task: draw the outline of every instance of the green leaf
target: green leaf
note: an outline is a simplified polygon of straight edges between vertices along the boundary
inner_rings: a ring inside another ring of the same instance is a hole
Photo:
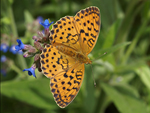
[[[119,23],[120,25],[120,20],[117,20],[117,21],[113,23],[113,24],[108,31],[102,48],[103,49],[110,47],[114,44],[115,39],[118,28]]]
[[[118,75],[119,74],[114,74],[112,78],[111,79],[111,84],[114,84],[119,83],[123,84],[131,82],[134,78],[135,77],[135,73],[133,72],[127,72],[129,73],[125,72],[127,73],[121,73]]]
[[[138,67],[138,69],[143,65],[146,63],[144,62],[150,60],[150,56],[146,56],[148,57],[141,57],[138,59],[133,60],[129,63],[128,64],[127,66],[126,64],[122,65],[116,66],[115,71],[115,73],[123,73],[129,71],[135,71],[135,69],[137,69]]]
[[[11,98],[13,98],[27,103],[40,108],[47,109],[53,109],[57,107],[56,103],[55,103],[50,90],[49,83],[50,80],[49,79],[41,78],[43,79],[38,79],[23,81],[16,81],[2,82],[1,85],[1,94],[2,94]]]
[[[94,85],[92,77],[93,76],[92,73],[91,68],[88,64],[88,66],[86,66],[85,70],[86,68],[85,75],[85,89],[86,89],[84,93],[85,93],[84,98],[84,107],[87,113],[93,113],[93,112],[95,105],[94,89]]]
[[[132,93],[132,90],[128,90],[128,89],[123,87],[123,86],[119,88],[120,87],[116,88],[104,83],[101,83],[101,85],[103,89],[108,96],[116,106],[121,113],[147,113],[146,107],[143,101],[142,101],[138,98]]]
[[[137,14],[140,12],[144,5],[144,2],[141,2],[140,5],[138,0],[131,0],[126,7],[126,10],[124,18],[120,27],[117,34],[117,37],[115,42],[117,43],[121,43],[127,41],[127,39],[133,25],[134,19],[136,19]],[[124,49],[117,51],[117,53],[115,55],[116,59],[119,59],[123,57],[124,55],[125,47]],[[138,4],[139,4],[137,8],[136,5]]]
[[[136,44],[137,44],[140,38],[144,33],[145,30],[150,18],[149,19],[147,15],[147,18],[142,22],[141,26],[136,33],[134,38],[131,44],[127,50],[127,51],[123,57],[122,60],[122,64],[125,64],[129,58],[129,57],[134,49],[135,47],[136,49]],[[147,14],[148,16],[148,12],[147,10]]]
[[[140,66],[140,67],[135,69],[135,71],[137,74],[141,79],[147,88],[150,90],[150,68],[146,65],[142,65],[144,66]]]
[[[2,23],[5,24],[9,25],[11,23],[9,18],[7,17],[3,17],[1,20],[1,25]]]
[[[104,29],[106,29],[111,25],[112,25],[115,20],[117,17],[117,13],[121,12],[120,5],[119,7],[118,1],[114,0],[92,0],[92,5],[99,7],[101,15],[101,19],[102,23]]]
[[[33,18],[29,11],[25,10],[24,13],[25,18],[25,22],[26,24],[29,23],[33,22],[34,19]]]
[[[121,43],[109,48],[100,50],[92,53],[94,57],[97,57],[101,55],[102,54],[107,52],[107,54],[103,55],[101,58],[114,52],[122,47],[124,47],[130,44],[130,42],[125,42]],[[99,59],[99,58],[98,57],[98,59]]]

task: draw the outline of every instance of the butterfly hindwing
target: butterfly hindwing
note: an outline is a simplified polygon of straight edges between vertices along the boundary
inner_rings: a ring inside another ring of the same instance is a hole
[[[46,77],[50,78],[50,83],[51,91],[55,100],[58,105],[59,106],[63,108],[67,106],[75,97],[79,91],[80,88],[83,80],[84,74],[84,63],[81,63],[73,58],[66,55],[59,51],[58,51],[56,47],[52,45],[47,45],[43,51],[41,55],[41,65],[42,71]]]
[[[42,71],[46,77],[47,76],[49,78],[50,78],[57,75],[58,74],[67,70],[73,66],[76,61],[76,60],[68,56],[57,50],[55,46],[51,45],[47,45],[43,51],[42,50],[41,58],[40,63],[41,61],[41,67]]]
[[[78,93],[82,83],[84,76],[84,64],[80,64],[80,66],[77,62],[74,66],[65,72],[63,72],[59,74],[52,78],[51,77],[50,83],[51,91],[53,94],[55,100],[59,107],[60,106],[62,108],[66,107],[70,103],[71,103]]]

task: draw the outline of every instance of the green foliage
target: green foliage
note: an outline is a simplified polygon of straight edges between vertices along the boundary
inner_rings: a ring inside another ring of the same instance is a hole
[[[23,68],[28,68],[33,64],[33,59],[26,59],[19,55],[15,58],[8,54],[10,61],[8,66],[9,70],[6,77],[1,75],[1,84],[2,106],[1,104],[2,113],[16,113],[20,111],[23,113],[35,111],[32,109],[38,109],[39,112],[48,113],[64,112],[73,113],[110,113],[146,113],[150,112],[150,0],[87,0],[81,1],[79,0],[74,1],[64,0],[53,0],[49,1],[45,0],[34,0],[30,1],[24,0],[1,0],[2,5],[1,16],[1,32],[10,35],[14,35],[15,37],[22,38],[23,43],[28,43],[33,45],[32,37],[38,34],[32,33],[26,29],[26,25],[32,23],[38,16],[42,16],[45,19],[49,18],[50,20],[55,22],[65,15],[69,15],[73,16],[80,10],[89,6],[95,6],[99,7],[101,14],[101,29],[97,44],[89,56],[93,61],[92,70],[90,66],[86,66],[84,80],[79,93],[71,104],[64,109],[61,109],[57,106],[49,89],[49,79],[44,76],[38,71],[36,73],[38,79],[34,79],[33,76],[28,76],[26,72],[22,72]],[[23,107],[19,108],[11,107],[10,103],[15,103],[15,106],[22,105]],[[93,75],[97,84],[94,88],[93,80]],[[108,53],[100,57],[100,56],[106,52]],[[28,107],[25,107],[27,103]]]

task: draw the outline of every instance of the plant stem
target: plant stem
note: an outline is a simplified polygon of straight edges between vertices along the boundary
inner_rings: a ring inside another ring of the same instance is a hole
[[[20,78],[24,78],[28,77],[28,75],[24,73],[15,65],[14,66],[14,62],[12,61],[10,61],[9,65],[12,70],[16,71],[19,75],[18,77]]]
[[[103,102],[105,101],[106,97],[105,92],[102,90],[101,89],[101,93],[98,99],[97,98],[97,103],[96,108],[94,113],[101,113],[102,112]]]
[[[11,23],[10,21],[11,25],[10,24],[12,32],[12,33],[14,37],[18,37],[17,27],[16,26],[15,22],[12,8],[10,3],[8,1],[7,5],[8,3],[8,14],[10,18]],[[23,69],[26,67],[27,67],[27,65],[24,58],[18,54],[17,56],[20,58],[18,58],[20,63],[21,60],[20,66],[22,70]]]
[[[7,4],[9,4],[8,7],[8,13],[10,18],[11,28],[13,36],[18,37],[17,27],[16,26],[13,14],[12,8],[10,3]]]
[[[127,37],[131,28],[136,15],[137,15],[140,10],[141,12],[141,10],[143,6],[143,4],[140,4],[138,8],[136,8],[136,11],[134,8],[138,3],[140,1],[134,0],[130,2],[132,3],[130,4],[129,4],[128,8],[125,14],[125,17],[122,23],[122,24],[119,29],[117,36],[118,37],[116,41],[116,45],[118,43],[125,42],[127,39]],[[122,49],[116,52],[115,54],[116,60],[117,60],[123,57],[125,48],[123,49]]]
[[[134,39],[133,40],[131,44],[127,50],[127,51],[123,57],[122,60],[122,64],[125,64],[127,61],[130,55],[134,49],[140,37],[144,32],[144,30],[145,30],[150,18],[146,18],[148,19],[144,20],[141,26],[137,32]]]

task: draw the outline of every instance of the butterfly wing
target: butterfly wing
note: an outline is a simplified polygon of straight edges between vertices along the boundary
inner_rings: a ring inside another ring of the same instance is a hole
[[[50,33],[50,37],[49,38],[52,44],[58,43],[61,44],[65,45],[74,49],[77,51],[81,51],[80,43],[79,42],[79,38],[76,28],[75,29],[74,17],[70,16],[67,16],[62,18],[54,24],[52,29]]]
[[[56,47],[52,45],[46,45],[44,50],[42,52],[40,56],[41,68],[43,73],[46,77],[51,78],[62,72],[65,72],[66,71],[73,66],[74,63],[76,63],[76,60],[66,55],[59,51],[58,51]]]
[[[100,23],[101,25],[100,18],[100,12],[98,8],[96,7],[89,7],[87,8],[82,10],[78,12],[75,16],[76,17],[68,16],[62,18],[54,24],[50,34],[50,39],[53,44],[56,43],[60,43],[68,46],[73,48],[77,51],[79,52],[81,51],[86,55],[87,55],[91,52],[95,45],[98,38],[98,37],[100,30]]]
[[[75,23],[77,30],[77,31],[79,34],[80,44],[82,51],[85,55],[87,55],[91,52],[95,45],[97,41],[100,30],[100,23],[101,25],[100,16],[100,12],[98,8],[93,6],[91,7],[89,7],[80,11],[76,14],[74,18],[75,18]]]
[[[63,47],[67,47],[72,48],[72,50],[80,53],[81,52],[85,54],[83,55],[88,55],[94,47],[97,40],[100,29],[100,13],[98,8],[94,7],[90,7],[85,9],[78,12],[75,17],[69,16],[64,17],[62,18],[54,24],[52,29],[50,33],[50,37],[49,37],[51,45],[47,45],[44,50],[43,49],[40,59],[42,71],[49,79],[50,77],[50,83],[51,91],[53,94],[55,100],[58,105],[59,106],[63,108],[65,107],[74,99],[78,92],[81,86],[83,80],[84,74],[84,64],[74,58],[70,57],[71,56],[66,55],[57,49],[57,45],[62,45]]]
[[[84,74],[84,64],[77,61],[71,57],[68,56],[57,50],[55,46],[51,45],[47,45],[43,51],[41,55],[41,61],[40,59],[42,71],[49,79],[50,77],[50,83],[51,91],[53,94],[55,100],[58,105],[59,106],[63,108],[67,106],[75,97],[79,91],[80,88],[83,80]]]
[[[70,103],[71,103],[78,93],[82,83],[84,75],[84,64],[82,64],[78,65],[77,62],[74,66],[67,71],[59,74],[51,79],[50,83],[51,91],[53,94],[55,100],[58,106],[60,106],[62,108],[66,107]]]

